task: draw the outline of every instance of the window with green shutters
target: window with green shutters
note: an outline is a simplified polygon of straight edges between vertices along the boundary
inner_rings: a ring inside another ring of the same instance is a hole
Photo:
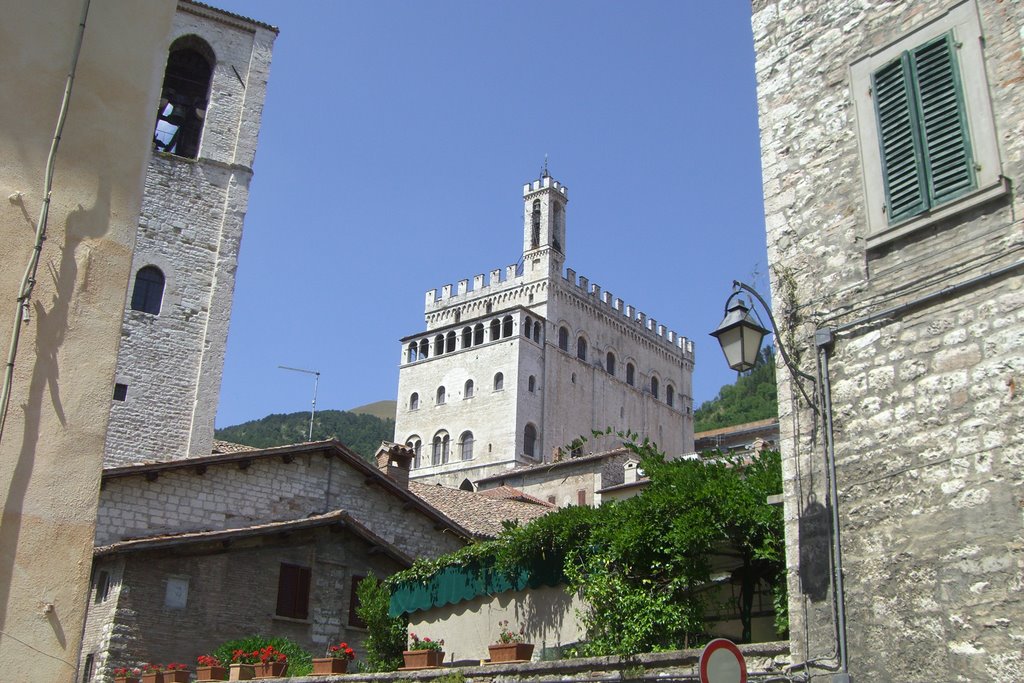
[[[873,73],[872,88],[876,112],[886,197],[886,208],[890,225],[911,217],[976,188],[976,182],[956,56],[956,44],[949,33],[906,52]]]

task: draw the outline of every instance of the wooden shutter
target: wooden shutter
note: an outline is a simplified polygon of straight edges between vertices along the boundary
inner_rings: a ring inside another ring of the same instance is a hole
[[[888,220],[892,223],[927,209],[927,201],[922,152],[917,128],[918,122],[911,90],[911,81],[909,60],[906,53],[883,67],[873,74],[872,92],[875,102]]]
[[[932,206],[953,198],[975,187],[975,177],[956,59],[955,48],[951,34],[946,34],[911,51],[911,64],[917,91],[920,127],[929,184],[929,198]]]
[[[299,619],[307,619],[311,576],[311,568],[281,563],[280,568],[276,615]]]

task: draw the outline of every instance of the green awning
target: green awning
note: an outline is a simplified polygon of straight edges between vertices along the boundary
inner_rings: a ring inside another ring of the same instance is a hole
[[[564,582],[561,566],[554,563],[544,563],[546,565],[523,570],[514,576],[496,570],[491,566],[472,565],[447,567],[425,582],[408,582],[400,584],[392,591],[389,613],[392,617],[465,601],[484,595],[492,595],[529,588],[536,588],[543,585],[554,586]]]

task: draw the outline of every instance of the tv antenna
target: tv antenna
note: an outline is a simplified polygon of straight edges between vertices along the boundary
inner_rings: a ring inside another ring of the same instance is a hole
[[[313,427],[315,414],[317,394],[320,372],[316,370],[312,370],[279,365],[277,368],[292,371],[314,375],[315,377],[314,387],[311,412],[310,416],[308,441],[312,441]]]

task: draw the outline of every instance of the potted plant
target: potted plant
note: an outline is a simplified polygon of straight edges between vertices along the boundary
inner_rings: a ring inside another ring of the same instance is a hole
[[[190,679],[190,673],[186,664],[180,663],[171,663],[163,666],[163,683],[189,683]]]
[[[229,668],[229,680],[236,681],[253,679],[255,675],[255,665],[260,662],[259,651],[248,651],[241,649],[235,649],[232,654],[232,659]]]
[[[272,645],[269,645],[257,651],[259,662],[256,666],[256,678],[268,678],[283,677],[287,670],[287,656]]]
[[[444,658],[443,644],[444,640],[435,641],[427,637],[421,639],[414,633],[410,633],[410,642],[409,649],[403,652],[405,669],[435,668],[442,665]]]
[[[113,674],[115,683],[139,683],[141,673],[141,669],[138,667],[131,668],[127,667],[118,667],[113,669]]]
[[[530,661],[534,648],[534,644],[525,642],[525,632],[521,626],[517,632],[510,630],[508,620],[503,620],[498,623],[500,631],[497,642],[488,646],[491,663],[507,662]]]
[[[313,659],[313,674],[318,675],[327,674],[346,673],[349,661],[355,660],[355,652],[345,641],[338,644],[329,646],[326,653],[326,657]]]
[[[141,667],[141,679],[142,683],[164,683],[163,672],[163,668],[161,664],[145,663]]]
[[[216,658],[210,655],[201,655],[197,657],[197,665],[196,672],[198,681],[223,681],[228,679],[228,669]]]

